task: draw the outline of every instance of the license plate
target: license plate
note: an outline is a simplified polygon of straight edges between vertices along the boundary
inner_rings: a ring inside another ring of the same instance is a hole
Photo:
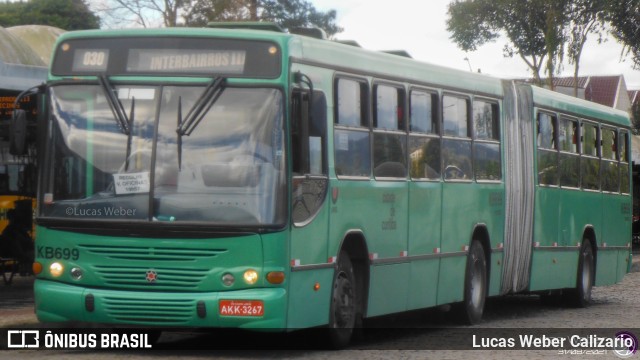
[[[219,314],[222,316],[254,316],[258,317],[264,315],[264,308],[263,301],[259,300],[220,300],[219,305]]]

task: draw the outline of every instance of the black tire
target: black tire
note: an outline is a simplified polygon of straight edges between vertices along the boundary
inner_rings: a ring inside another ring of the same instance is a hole
[[[576,288],[567,290],[564,294],[565,302],[569,306],[582,308],[590,305],[592,288],[594,284],[595,274],[595,262],[590,240],[584,239],[580,252],[577,273]]]
[[[330,308],[328,331],[329,345],[335,349],[340,349],[346,347],[349,343],[352,337],[356,323],[357,311],[357,289],[355,276],[351,260],[346,252],[341,252],[338,257],[337,267],[334,275]]]
[[[466,267],[464,289],[464,299],[462,305],[461,319],[463,323],[471,325],[479,323],[482,318],[488,289],[487,272],[487,264],[484,250],[481,244],[477,241],[473,241],[469,250]]]

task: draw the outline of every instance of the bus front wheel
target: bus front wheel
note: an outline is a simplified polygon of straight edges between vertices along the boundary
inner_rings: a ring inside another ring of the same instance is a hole
[[[344,251],[339,254],[338,259],[337,267],[334,275],[328,327],[329,333],[329,341],[331,346],[337,349],[346,347],[351,339],[356,321],[356,315],[357,311],[356,304],[356,284],[353,266],[348,254]]]
[[[468,324],[475,324],[481,321],[483,313],[487,291],[487,264],[484,250],[479,241],[473,241],[469,250],[466,267],[464,291],[464,296],[462,312],[462,321]]]

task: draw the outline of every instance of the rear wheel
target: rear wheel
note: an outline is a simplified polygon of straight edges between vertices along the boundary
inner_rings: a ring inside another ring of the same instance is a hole
[[[585,238],[581,247],[577,274],[576,287],[577,288],[568,290],[564,293],[567,304],[576,307],[584,307],[588,306],[591,300],[591,294],[595,276],[595,262],[590,240],[586,239]]]
[[[336,271],[334,275],[328,327],[329,333],[329,341],[331,346],[338,349],[346,347],[351,339],[356,321],[357,312],[356,299],[356,284],[354,270],[350,259],[346,251],[339,254]]]
[[[477,241],[473,241],[469,250],[466,267],[464,293],[464,300],[462,306],[462,322],[469,324],[475,324],[481,321],[484,308],[487,291],[487,267],[485,253],[481,244]]]

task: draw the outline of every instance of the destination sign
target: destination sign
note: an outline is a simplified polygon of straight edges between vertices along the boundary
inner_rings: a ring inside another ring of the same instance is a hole
[[[182,50],[166,49],[130,49],[126,68],[128,72],[185,72],[204,71],[222,74],[243,74],[246,57],[246,51],[236,50],[190,50],[186,51]]]
[[[58,76],[80,76],[101,74],[110,75],[129,75],[204,76],[209,77],[219,75],[233,77],[274,79],[280,76],[282,67],[282,51],[276,43],[268,41],[206,37],[189,37],[184,35],[179,37],[162,36],[74,38],[63,41],[56,49],[52,63],[51,74]]]

